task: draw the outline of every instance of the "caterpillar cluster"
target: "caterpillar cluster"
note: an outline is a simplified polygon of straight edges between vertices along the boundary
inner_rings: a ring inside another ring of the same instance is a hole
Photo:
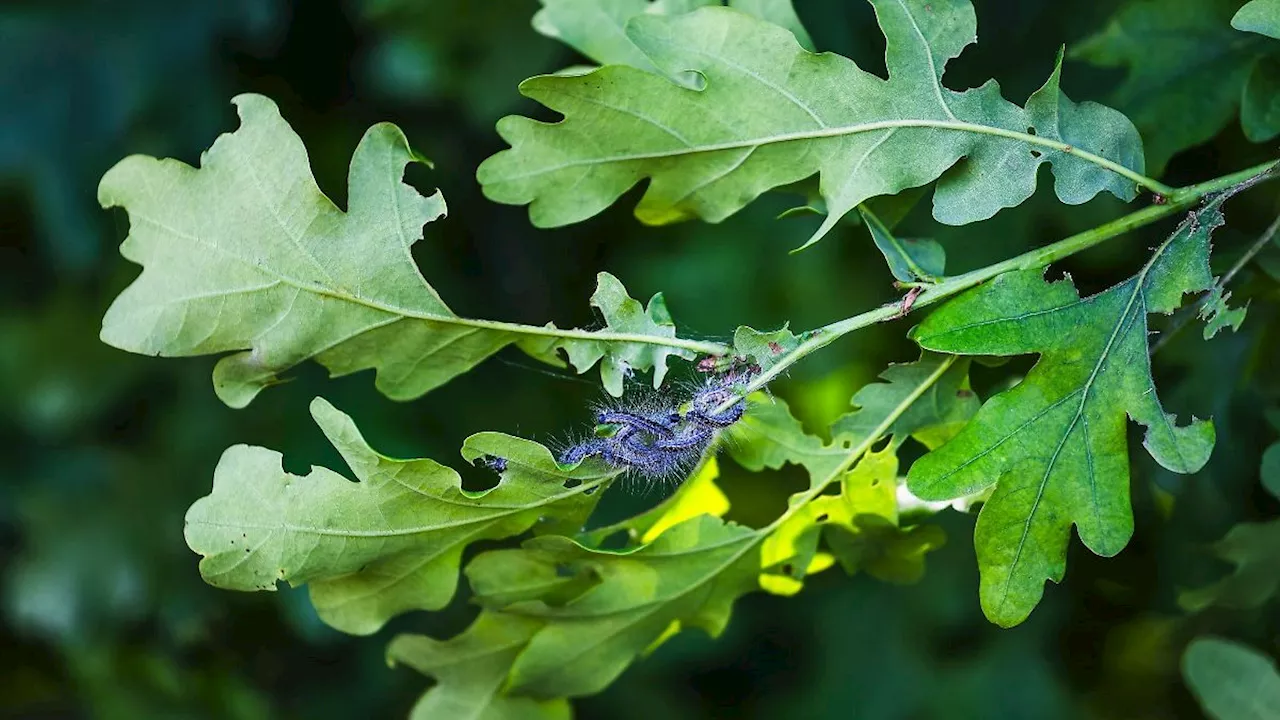
[[[561,464],[575,464],[589,457],[597,457],[607,464],[649,480],[669,478],[678,475],[698,460],[716,433],[733,425],[743,417],[746,405],[739,391],[759,369],[749,365],[746,369],[714,374],[693,390],[692,395],[632,408],[601,407],[596,414],[596,433],[594,437],[566,448],[558,459]]]

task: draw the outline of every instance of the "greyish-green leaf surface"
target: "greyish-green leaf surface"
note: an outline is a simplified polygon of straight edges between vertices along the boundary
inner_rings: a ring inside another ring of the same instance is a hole
[[[666,75],[697,73],[704,88],[692,89],[634,67],[616,64],[582,75],[534,77],[521,85],[521,92],[564,116],[561,122],[545,123],[518,116],[503,118],[497,130],[512,147],[483,162],[477,174],[487,196],[501,203],[528,204],[532,223],[546,228],[581,221],[602,211],[645,177],[651,181],[635,212],[642,221],[656,225],[692,218],[721,221],[766,191],[816,174],[829,216],[810,242],[819,238],[862,201],[939,180],[934,196],[934,218],[952,225],[982,220],[1031,196],[1040,164],[1051,163],[1060,200],[1081,204],[1104,190],[1130,200],[1143,167],[1141,139],[1126,117],[1099,104],[1070,102],[1058,89],[1058,67],[1023,109],[1003,99],[994,80],[966,92],[953,92],[941,83],[945,64],[976,38],[976,18],[968,0],[873,0],[887,43],[888,81],[864,71],[843,56],[807,53],[788,30],[730,9],[710,7],[675,17],[640,15],[627,24],[627,37]],[[944,176],[963,157],[967,162]]]
[[[639,15],[679,15],[704,7],[722,5],[721,0],[541,0],[542,7],[534,16],[532,25],[539,33],[563,42],[601,65],[626,65],[654,73],[661,72],[628,36],[625,25]],[[813,44],[798,18],[790,0],[729,0],[729,6],[785,28],[793,33],[802,46],[812,51]]]
[[[468,438],[461,452],[468,462],[487,456],[506,460],[498,485],[481,493],[462,490],[458,473],[429,459],[401,460],[384,457],[369,447],[350,418],[319,397],[312,404],[312,416],[360,481],[354,482],[332,470],[314,466],[307,476],[295,476],[283,470],[279,452],[240,444],[227,450],[216,468],[212,493],[194,503],[187,514],[185,534],[189,546],[202,557],[199,571],[210,585],[233,590],[274,590],[278,581],[310,586],[311,598],[322,620],[347,633],[375,633],[389,618],[412,609],[440,609],[452,598],[457,584],[462,551],[473,541],[515,536],[543,521],[556,530],[565,522],[577,530],[600,496],[592,491],[617,473],[587,465],[564,471],[543,445],[499,433],[481,433]]]
[[[1188,686],[1199,701],[1207,716],[1213,720],[1272,720],[1280,715],[1280,676],[1274,660],[1252,648],[1230,640],[1207,636],[1194,639],[1188,646],[1182,658],[1182,672]]]
[[[1202,291],[1214,284],[1208,263],[1210,235],[1223,221],[1220,206],[1227,195],[1220,195],[1187,218],[1135,276],[1097,295],[1081,299],[1068,279],[1047,283],[1041,270],[1012,272],[947,303],[911,332],[922,347],[940,352],[1000,356],[1039,353],[1039,361],[1020,384],[991,398],[952,440],[914,463],[909,473],[909,489],[922,499],[938,501],[966,496],[994,485],[996,490],[982,508],[975,531],[983,608],[990,620],[1007,627],[1023,621],[1042,597],[1045,580],[1060,581],[1064,575],[1067,544],[1073,524],[1085,545],[1098,555],[1113,556],[1126,545],[1134,527],[1130,504],[1126,416],[1147,427],[1143,445],[1163,467],[1179,473],[1195,472],[1206,463],[1215,441],[1212,423],[1195,419],[1183,428],[1162,409],[1155,392],[1149,362],[1147,313],[1170,313],[1181,304],[1183,294]]]
[[[659,385],[669,355],[692,358],[697,344],[678,340],[660,294],[644,309],[612,276],[602,273],[592,301],[609,323],[601,332],[570,331],[462,318],[451,311],[419,272],[411,256],[411,245],[421,237],[423,225],[444,215],[445,205],[439,193],[424,197],[400,179],[408,163],[421,162],[397,127],[384,123],[371,127],[355,151],[349,174],[349,209],[343,212],[322,194],[311,175],[304,146],[270,100],[251,94],[235,98],[242,122],[240,129],[220,137],[203,156],[199,170],[179,162],[132,155],[113,167],[100,182],[101,205],[127,209],[132,230],[120,249],[125,257],[144,266],[141,276],[114,301],[103,320],[102,339],[113,346],[147,355],[184,356],[240,351],[221,360],[214,369],[215,389],[226,404],[242,408],[265,386],[279,382],[279,374],[308,359],[315,359],[337,376],[373,368],[378,389],[393,399],[413,399],[469,369],[513,342],[537,358],[558,363],[557,351],[563,349],[580,372],[600,361],[604,384],[616,396],[628,371],[653,369]]]
[[[929,390],[958,364],[954,358],[929,357],[909,388],[906,372],[897,372],[892,393],[862,391],[865,433],[855,444],[828,444],[806,433],[780,402],[773,406],[757,394],[734,439],[735,453],[762,467],[794,462],[814,473],[809,490],[794,497],[785,515],[765,528],[751,529],[718,518],[728,509],[721,495],[692,494],[637,518],[643,532],[627,521],[574,539],[550,535],[532,538],[519,548],[488,551],[467,566],[468,581],[483,609],[478,626],[445,644],[425,638],[395,641],[393,659],[415,665],[442,683],[421,702],[451,703],[449,708],[485,708],[494,702],[499,673],[509,668],[500,694],[542,700],[598,693],[636,659],[679,630],[695,626],[715,635],[725,628],[734,600],[761,587],[777,592],[804,579],[823,527],[839,525],[842,565],[902,582],[918,575],[925,553],[943,541],[937,529],[898,528],[894,479],[897,465],[893,447],[884,448],[872,462],[867,459],[867,450],[921,403],[946,405],[946,398],[929,398]],[[607,550],[591,546],[618,530],[631,530],[625,549]],[[714,460],[702,463],[696,471],[705,484],[715,480]],[[841,481],[841,496],[819,496],[823,487]],[[476,659],[486,664],[472,676],[460,670]],[[424,648],[427,659],[413,662],[409,648]],[[808,501],[825,503],[826,519]],[[908,425],[920,430],[927,421],[919,418]],[[668,513],[682,520],[667,526]],[[948,382],[953,386],[965,385],[963,378]]]
[[[1254,62],[1270,41],[1233,30],[1229,22],[1239,0],[1130,0],[1103,29],[1072,47],[1072,56],[1102,67],[1125,67],[1129,74],[1107,100],[1134,121],[1144,140],[1148,168],[1158,175],[1175,153],[1209,140],[1232,121],[1240,102],[1242,89]]]

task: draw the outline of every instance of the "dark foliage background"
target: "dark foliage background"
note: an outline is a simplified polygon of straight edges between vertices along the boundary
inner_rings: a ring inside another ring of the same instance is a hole
[[[189,163],[236,119],[228,98],[247,90],[271,95],[308,145],[319,184],[342,204],[347,161],[365,127],[378,120],[394,120],[437,168],[409,179],[443,189],[451,210],[415,249],[424,272],[455,309],[474,316],[567,326],[593,323],[586,301],[599,269],[617,274],[637,298],[663,290],[679,325],[694,335],[723,338],[737,325],[811,327],[894,299],[889,275],[863,228],[849,224],[810,251],[787,255],[812,229],[807,220],[773,220],[789,199],[772,195],[721,225],[639,226],[623,203],[588,223],[553,231],[533,230],[521,209],[490,204],[472,176],[479,161],[502,147],[492,123],[506,112],[539,113],[515,88],[520,79],[576,62],[571,52],[529,29],[536,0],[309,0],[7,1],[0,10],[0,503],[0,717],[334,718],[403,716],[427,682],[407,670],[384,667],[384,640],[404,629],[445,636],[462,628],[473,611],[462,597],[443,613],[403,617],[374,638],[352,639],[320,625],[301,590],[239,596],[204,586],[182,538],[182,515],[207,490],[220,452],[235,442],[279,448],[296,472],[311,463],[342,467],[306,412],[308,400],[321,393],[352,414],[375,446],[391,455],[454,459],[464,436],[487,428],[550,439],[583,422],[600,389],[591,381],[547,371],[513,352],[415,402],[397,405],[376,394],[366,374],[328,382],[316,365],[240,412],[219,404],[209,383],[212,358],[171,361],[127,355],[97,342],[104,308],[138,271],[115,253],[128,228],[123,214],[99,211],[93,193],[100,174],[129,152],[176,157]],[[1184,615],[1175,594],[1224,572],[1206,547],[1236,522],[1276,515],[1276,504],[1256,484],[1260,453],[1278,434],[1265,415],[1275,404],[1275,281],[1247,272],[1238,296],[1255,298],[1244,330],[1206,343],[1187,331],[1155,360],[1165,400],[1177,413],[1216,417],[1220,444],[1208,469],[1185,479],[1158,474],[1142,451],[1134,452],[1137,537],[1117,559],[1100,559],[1074,546],[1065,585],[1052,588],[1029,622],[1006,632],[985,623],[978,606],[971,517],[944,513],[949,546],[929,558],[926,579],[911,588],[824,572],[795,599],[756,594],[739,603],[730,629],[718,642],[691,632],[667,644],[601,695],[576,704],[581,718],[1200,718],[1176,670],[1182,646],[1204,629],[1234,636],[1274,655],[1280,623],[1265,613]],[[992,77],[1019,103],[1049,74],[1057,48],[1102,28],[1116,3],[978,0],[979,40],[949,71],[949,84],[967,88]],[[922,206],[906,220],[903,234],[939,238],[955,271],[976,267],[1098,224],[1125,211],[1113,200],[1065,209],[1042,195],[986,223],[962,228],[938,227]],[[813,429],[832,419],[886,363],[914,358],[903,321],[868,329],[803,363],[774,388]],[[798,0],[797,8],[820,49],[839,51],[883,73],[883,43],[868,5],[837,0]],[[1210,143],[1175,156],[1164,178],[1172,184],[1202,180],[1275,156],[1275,148],[1248,144],[1234,121]],[[1168,224],[1111,243],[1065,264],[1083,290],[1094,291],[1132,272]],[[728,460],[724,485],[744,523],[772,518],[800,479],[735,472]],[[1273,189],[1232,203],[1216,259],[1229,264],[1278,210]],[[1104,99],[1122,74],[1071,62],[1063,84],[1073,99]],[[618,515],[653,504],[660,494],[614,492],[607,507]],[[985,394],[1009,372],[980,369],[974,383]]]

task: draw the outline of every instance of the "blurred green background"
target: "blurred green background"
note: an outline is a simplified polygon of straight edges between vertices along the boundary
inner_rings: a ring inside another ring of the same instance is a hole
[[[305,411],[318,393],[353,415],[372,444],[389,455],[434,457],[477,479],[456,454],[464,436],[490,428],[551,441],[581,425],[600,390],[593,377],[555,373],[512,351],[413,403],[396,404],[376,394],[367,373],[330,382],[315,364],[240,412],[217,402],[208,377],[215,359],[164,360],[128,355],[97,342],[99,321],[109,302],[139,271],[116,254],[128,220],[95,204],[96,179],[130,152],[195,162],[217,134],[234,128],[233,94],[256,91],[271,96],[307,144],[319,185],[342,205],[347,161],[366,126],[395,121],[437,168],[408,176],[422,189],[441,187],[451,210],[414,249],[423,273],[457,311],[474,316],[538,324],[591,325],[588,299],[598,270],[614,272],[637,298],[662,290],[684,335],[726,339],[736,326],[809,328],[893,300],[892,280],[863,228],[848,223],[812,250],[790,257],[817,220],[773,218],[795,199],[772,194],[721,225],[640,226],[628,213],[638,193],[588,223],[552,231],[534,230],[521,209],[485,201],[472,174],[480,161],[502,147],[492,123],[511,111],[547,117],[516,91],[519,80],[580,61],[569,49],[530,30],[536,0],[309,0],[8,1],[0,5],[0,496],[0,718],[327,718],[404,716],[427,681],[383,662],[384,641],[401,630],[448,636],[464,627],[473,612],[463,595],[442,613],[403,616],[373,638],[348,638],[320,624],[301,591],[236,595],[204,586],[182,538],[182,513],[209,488],[218,454],[235,442],[278,448],[293,472],[316,463],[345,470]],[[1217,419],[1220,445],[1208,469],[1185,479],[1158,473],[1141,449],[1134,452],[1137,535],[1119,558],[1102,560],[1073,545],[1066,584],[1052,587],[1028,623],[1008,631],[989,626],[979,612],[971,517],[948,512],[938,518],[950,537],[917,586],[896,587],[829,571],[792,599],[755,594],[740,602],[725,637],[683,634],[631,669],[605,693],[576,703],[580,718],[1201,718],[1176,669],[1182,646],[1203,629],[1228,634],[1275,654],[1280,626],[1274,613],[1185,615],[1176,604],[1177,590],[1205,583],[1225,571],[1206,547],[1236,522],[1276,515],[1276,502],[1256,486],[1260,452],[1278,433],[1265,417],[1279,394],[1276,382],[1258,374],[1275,355],[1275,281],[1245,274],[1254,301],[1244,330],[1206,343],[1188,331],[1155,361],[1169,409]],[[948,69],[949,85],[970,88],[993,76],[1019,104],[1049,75],[1057,49],[1103,27],[1117,4],[978,0],[979,42]],[[1098,224],[1126,211],[1113,199],[1065,209],[1045,194],[986,223],[959,228],[937,226],[923,202],[901,226],[902,235],[936,237],[947,248],[950,272],[977,267]],[[915,358],[903,321],[867,329],[807,360],[773,387],[816,432],[844,410],[852,393],[890,363]],[[840,52],[883,74],[883,42],[868,4],[851,0],[797,0],[797,9],[820,49]],[[1202,180],[1273,157],[1275,148],[1247,144],[1234,120],[1212,142],[1176,156],[1163,178],[1173,184]],[[1131,273],[1168,224],[1106,245],[1063,264],[1083,290],[1093,292]],[[742,522],[768,521],[802,481],[789,474],[749,475],[726,462],[724,485]],[[1264,189],[1230,205],[1217,260],[1229,263],[1280,207]],[[1063,87],[1076,100],[1106,98],[1123,74],[1069,61]],[[611,493],[604,511],[616,516],[657,503],[657,492]],[[975,370],[976,389],[987,394],[1031,363]]]

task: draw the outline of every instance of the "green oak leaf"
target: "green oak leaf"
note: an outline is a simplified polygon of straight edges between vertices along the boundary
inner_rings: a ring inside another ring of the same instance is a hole
[[[359,483],[328,469],[315,467],[304,477],[284,472],[279,452],[240,444],[227,450],[216,468],[212,493],[193,504],[186,516],[185,533],[188,545],[202,557],[199,570],[208,584],[232,590],[275,590],[277,581],[309,585],[313,603],[324,622],[353,635],[374,633],[391,617],[413,609],[437,610],[449,602],[456,588],[462,551],[473,541],[517,536],[543,521],[542,529],[554,531],[580,527],[600,496],[596,490],[617,473],[588,463],[570,470],[560,467],[544,445],[498,433],[480,433],[467,438],[461,453],[468,462],[487,457],[506,460],[498,485],[481,493],[462,490],[458,473],[429,459],[399,460],[380,455],[367,445],[351,419],[318,397],[310,408],[316,422],[353,471]]]
[[[400,130],[387,122],[371,127],[356,149],[349,173],[349,210],[342,211],[320,192],[309,170],[305,147],[268,98],[243,94],[235,99],[243,124],[237,131],[221,136],[203,156],[199,170],[179,162],[132,155],[103,176],[98,197],[104,207],[125,207],[132,229],[121,248],[123,256],[144,266],[142,274],[112,303],[103,321],[102,340],[118,348],[149,355],[184,356],[240,351],[221,360],[214,369],[215,389],[226,404],[243,408],[263,388],[280,381],[279,374],[310,358],[322,363],[334,377],[375,368],[377,388],[395,400],[413,399],[465,372],[513,342],[537,358],[561,364],[556,352],[563,350],[580,373],[599,361],[605,386],[616,396],[628,371],[654,369],[655,386],[661,382],[668,356],[693,358],[693,351],[680,345],[660,294],[644,310],[612,276],[602,273],[592,302],[609,322],[602,332],[569,331],[463,318],[451,311],[419,272],[410,253],[425,224],[444,215],[446,205],[438,192],[425,198],[400,180],[408,163],[426,161],[412,151]]]
[[[945,266],[945,250],[938,242],[928,239],[909,239],[896,237],[885,223],[864,203],[858,206],[859,213],[880,252],[884,256],[894,278],[900,282],[933,281],[943,274]]]
[[[627,36],[626,25],[631,19],[643,15],[679,15],[704,7],[721,5],[720,0],[541,0],[542,7],[533,17],[533,27],[541,34],[565,43],[601,65],[626,65],[650,72],[659,73],[644,51]],[[804,48],[812,50],[813,44],[798,18],[790,0],[729,0],[728,6],[781,26],[792,32]]]
[[[1280,0],[1251,0],[1238,10],[1231,20],[1231,26],[1238,30],[1261,34],[1276,39],[1280,39]]]
[[[1232,574],[1211,585],[1180,593],[1179,603],[1188,610],[1197,611],[1213,606],[1243,609],[1260,607],[1280,589],[1280,519],[1265,523],[1242,522],[1236,525],[1213,547],[1218,557],[1237,566]]]
[[[511,663],[504,690],[512,695],[543,699],[598,693],[632,662],[683,628],[700,627],[715,636],[726,626],[734,599],[762,587],[777,592],[783,583],[798,583],[813,566],[813,529],[800,521],[798,533],[786,538],[794,518],[810,512],[807,500],[829,502],[820,490],[834,482],[854,477],[842,489],[842,513],[853,520],[872,514],[896,523],[892,476],[882,456],[861,470],[851,468],[957,362],[953,358],[937,361],[910,392],[903,393],[896,402],[861,410],[880,417],[860,443],[839,447],[840,454],[815,466],[824,474],[814,479],[809,490],[793,498],[788,513],[766,528],[755,530],[721,520],[728,502],[713,484],[718,471],[712,457],[705,458],[683,489],[659,508],[618,524],[580,535],[578,540],[544,534],[525,542],[521,548],[490,551],[475,557],[465,571],[485,615],[514,616],[542,624],[525,626],[533,635]],[[891,534],[850,521],[848,533],[864,534],[860,548],[851,543],[843,560],[869,572],[900,579],[913,573],[925,551],[938,544],[937,535],[917,536],[913,528]],[[775,442],[780,448],[758,450],[761,458],[791,454],[802,462],[806,455],[794,449],[823,446],[822,440],[804,434],[798,423],[775,414],[764,434],[743,438],[757,444]],[[618,531],[625,531],[631,541],[624,550],[603,550],[592,546]],[[493,695],[494,679],[484,679],[466,694],[473,706]],[[747,418],[774,406],[756,394]],[[505,647],[514,652],[525,637],[514,631]],[[447,659],[431,660],[431,667],[450,665]],[[467,653],[459,651],[458,664],[469,662]],[[816,525],[826,522],[811,514]],[[462,690],[448,689],[451,697]]]
[[[497,131],[513,146],[486,160],[476,173],[488,198],[508,204],[529,204],[530,221],[543,228],[578,222],[601,212],[644,178],[651,180],[635,212],[644,223],[663,224],[696,217],[715,222],[735,213],[763,192],[819,174],[828,217],[810,241],[816,241],[862,201],[939,180],[934,196],[934,218],[955,225],[984,219],[1031,196],[1040,164],[1051,163],[1060,200],[1081,204],[1104,190],[1128,200],[1136,195],[1133,179],[1143,168],[1141,141],[1131,123],[1116,111],[1092,103],[1074,104],[1059,92],[1057,67],[1023,109],[1003,99],[994,80],[966,92],[953,92],[941,83],[945,63],[975,39],[976,20],[969,0],[873,0],[887,43],[887,82],[837,55],[809,53],[783,28],[729,9],[710,7],[676,17],[641,15],[627,25],[627,36],[664,74],[697,73],[704,88],[695,90],[631,66],[613,65],[582,75],[535,77],[521,84],[521,92],[565,117],[550,124],[512,115],[499,122]],[[947,174],[962,157],[967,162]]]
[[[733,600],[758,586],[760,555],[756,531],[703,514],[664,531],[652,543],[631,551],[615,553],[591,550],[565,537],[545,536],[526,541],[523,548],[482,553],[466,569],[481,604],[491,609],[544,621],[512,665],[507,686],[510,692],[540,698],[572,697],[598,693],[673,625],[702,628],[715,637],[727,625]],[[536,588],[527,597],[513,596],[506,581],[512,576],[528,573],[531,565],[541,565],[543,576],[587,576],[593,579],[579,595],[552,604]],[[497,597],[484,593],[490,586],[505,590]]]
[[[1229,20],[1239,0],[1129,0],[1102,30],[1074,46],[1071,57],[1104,67],[1124,67],[1129,73],[1110,98],[1110,103],[1131,118],[1143,137],[1148,168],[1158,174],[1177,152],[1210,140],[1232,120],[1239,105],[1243,87],[1255,60],[1266,50],[1267,41],[1232,30]]]
[[[482,612],[473,624],[461,634],[447,641],[438,641],[422,635],[398,635],[386,650],[390,665],[403,664],[437,680],[437,685],[426,692],[415,705],[410,715],[411,720],[438,720],[457,718],[476,720],[571,720],[572,711],[564,699],[542,701],[505,695],[503,687],[512,664],[543,624],[539,620],[513,615]]]
[[[879,377],[886,382],[868,384],[854,395],[851,401],[857,409],[836,420],[832,426],[832,437],[846,447],[855,446],[872,434],[886,410],[899,404],[916,392],[921,385],[929,382],[923,395],[899,416],[890,430],[895,447],[911,436],[930,449],[936,448],[954,436],[978,411],[980,401],[970,387],[968,378],[969,360],[925,352],[917,362],[890,365]],[[942,373],[930,383],[931,376]]]
[[[741,420],[730,429],[729,452],[737,463],[750,471],[757,472],[767,469],[777,470],[789,463],[804,467],[808,471],[812,483],[820,483],[831,470],[845,460],[849,449],[843,445],[829,444],[818,437],[806,433],[801,423],[791,413],[785,401],[757,392],[748,397],[748,409]]]
[[[1048,283],[1040,270],[1010,272],[947,303],[912,331],[912,337],[924,348],[941,352],[1001,356],[1038,353],[1041,359],[1018,385],[991,398],[953,439],[916,462],[909,471],[909,488],[917,497],[935,501],[962,497],[996,485],[978,518],[974,539],[980,566],[982,607],[989,618],[1002,627],[1023,621],[1042,597],[1045,580],[1060,581],[1064,575],[1066,549],[1072,524],[1089,550],[1106,557],[1116,554],[1126,545],[1133,530],[1126,435],[1126,415],[1147,428],[1143,445],[1164,468],[1181,473],[1195,472],[1206,463],[1215,441],[1212,423],[1193,419],[1189,426],[1179,428],[1158,402],[1150,373],[1147,313],[1170,313],[1181,304],[1183,294],[1202,291],[1214,285],[1208,262],[1210,234],[1223,222],[1220,206],[1230,192],[1215,197],[1188,217],[1135,276],[1097,295],[1081,299],[1069,279]]]
[[[1229,640],[1208,636],[1195,638],[1188,646],[1182,658],[1182,674],[1188,686],[1209,718],[1213,720],[1271,720],[1280,716],[1280,674],[1273,659],[1245,645]]]

